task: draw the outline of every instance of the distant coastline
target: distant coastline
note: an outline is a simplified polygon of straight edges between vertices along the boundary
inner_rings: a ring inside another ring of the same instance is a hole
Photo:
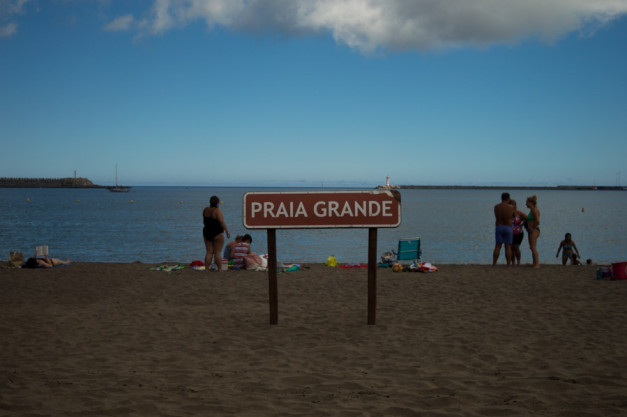
[[[94,184],[92,181],[86,178],[34,178],[14,178],[0,177],[0,188],[81,188],[112,189],[117,187],[115,186],[106,186]],[[118,187],[119,188],[131,188],[129,187],[123,186]]]
[[[602,190],[623,191],[627,190],[627,187],[619,186],[572,186],[568,185],[548,186],[473,186],[451,185],[449,186],[443,185],[380,185],[374,188],[377,189],[448,189],[461,190],[465,189],[472,190],[501,190],[505,189],[510,190]]]
[[[80,177],[76,178],[69,177],[65,178],[22,178],[0,177],[0,188],[74,188],[117,189],[123,189],[127,190],[131,188],[130,186],[108,186],[95,184],[89,179]],[[471,186],[457,185],[379,185],[374,189],[418,189],[481,190],[600,190],[623,191],[627,190],[627,187],[621,186],[597,186],[575,185],[539,186],[485,186],[475,185]]]

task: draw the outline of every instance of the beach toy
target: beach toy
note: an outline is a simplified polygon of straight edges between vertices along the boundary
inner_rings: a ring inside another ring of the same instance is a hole
[[[393,271],[396,272],[402,272],[403,270],[403,266],[399,263],[395,263],[392,268]]]
[[[338,263],[336,258],[333,256],[329,256],[326,261],[325,264],[330,267],[336,267]]]

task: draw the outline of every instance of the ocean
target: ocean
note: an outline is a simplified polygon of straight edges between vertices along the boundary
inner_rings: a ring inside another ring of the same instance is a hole
[[[232,238],[237,234],[249,233],[253,237],[252,250],[260,254],[268,252],[266,230],[245,230],[242,220],[242,200],[244,193],[251,191],[320,191],[315,189],[222,187],[133,187],[129,193],[112,193],[105,189],[0,189],[0,253],[8,259],[9,251],[22,251],[26,257],[32,256],[36,245],[48,244],[50,256],[84,262],[136,262],[153,263],[168,262],[185,263],[204,258],[204,246],[202,236],[202,212],[212,194],[218,196]],[[627,193],[623,191],[573,190],[468,190],[443,189],[439,190],[401,190],[402,224],[396,228],[382,228],[378,230],[377,253],[381,254],[397,247],[399,238],[420,237],[423,254],[422,260],[436,264],[491,264],[494,245],[494,229],[493,206],[499,202],[501,191],[510,191],[520,210],[527,213],[524,203],[528,195],[537,194],[541,218],[541,234],[538,244],[541,264],[559,264],[562,258],[554,256],[566,231],[571,233],[584,262],[588,258],[600,265],[627,260],[627,231],[624,216],[627,212]],[[282,263],[322,263],[332,254],[342,263],[367,263],[368,229],[309,229],[281,230],[277,232],[277,258]],[[526,238],[521,246],[523,263],[531,263],[531,256]]]

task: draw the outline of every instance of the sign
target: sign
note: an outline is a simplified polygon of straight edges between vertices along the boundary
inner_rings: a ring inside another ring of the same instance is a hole
[[[249,192],[243,196],[243,223],[247,229],[267,229],[268,245],[268,268],[270,324],[278,324],[278,298],[276,242],[276,229],[295,228],[368,228],[368,324],[375,324],[376,316],[376,259],[377,227],[398,227],[401,222],[400,192],[394,190],[373,190],[375,191],[297,192]]]
[[[395,190],[375,190],[371,191],[341,191],[327,192],[323,191],[307,192],[250,192],[245,194],[243,200],[243,218],[244,226],[249,229],[317,228],[367,228],[398,227],[401,222],[401,200],[400,193]]]

